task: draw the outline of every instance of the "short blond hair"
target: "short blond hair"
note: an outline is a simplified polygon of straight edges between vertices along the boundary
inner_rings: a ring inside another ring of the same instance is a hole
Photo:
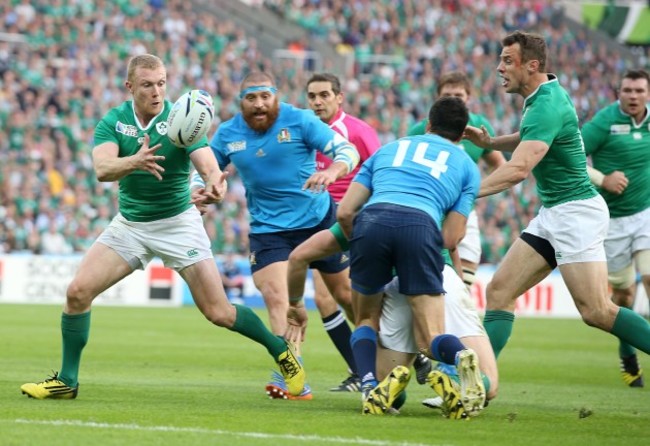
[[[147,54],[144,54],[133,57],[129,62],[127,70],[127,79],[130,83],[134,81],[135,71],[139,66],[146,69],[155,69],[160,67],[164,65],[161,59],[155,55]]]

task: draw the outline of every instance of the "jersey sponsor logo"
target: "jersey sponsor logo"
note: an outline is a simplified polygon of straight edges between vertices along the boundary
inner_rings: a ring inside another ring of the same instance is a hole
[[[232,153],[240,151],[246,150],[246,141],[244,140],[242,141],[237,141],[228,143],[226,146],[228,153]]]
[[[634,131],[633,136],[635,140],[639,140],[642,139],[642,134],[638,132],[635,132]]]
[[[629,134],[631,131],[631,126],[628,124],[619,124],[617,125],[612,125],[610,128],[610,134],[615,135]]]
[[[160,135],[166,135],[168,131],[168,127],[167,122],[165,122],[164,121],[156,124],[156,129]]]
[[[266,156],[266,154],[263,150],[263,149],[260,148],[256,153],[256,157],[262,157]]]
[[[136,137],[138,136],[138,130],[136,126],[130,125],[125,124],[119,121],[117,121],[115,129],[118,133],[124,134],[125,136]]]
[[[281,129],[277,136],[277,139],[278,143],[286,142],[290,142],[291,140],[291,136],[289,131],[285,128],[282,128],[284,129]]]

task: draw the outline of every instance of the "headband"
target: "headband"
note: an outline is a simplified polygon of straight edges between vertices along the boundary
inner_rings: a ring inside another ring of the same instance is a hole
[[[239,94],[240,99],[243,99],[247,94],[256,92],[260,91],[264,91],[269,92],[273,94],[276,94],[277,90],[277,88],[273,86],[250,86],[240,92],[240,96]]]

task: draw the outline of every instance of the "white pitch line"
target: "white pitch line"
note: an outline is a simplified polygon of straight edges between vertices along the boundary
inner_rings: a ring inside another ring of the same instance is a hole
[[[56,426],[73,426],[91,428],[142,431],[173,432],[179,432],[238,437],[251,438],[305,441],[321,443],[331,443],[357,445],[382,446],[434,446],[430,443],[425,443],[395,442],[360,438],[328,437],[313,435],[273,434],[258,432],[246,432],[228,431],[217,429],[169,426],[144,426],[136,424],[89,422],[78,420],[34,420],[26,419],[4,420],[0,419],[0,422],[6,423],[47,425]],[[445,445],[437,444],[441,446]]]

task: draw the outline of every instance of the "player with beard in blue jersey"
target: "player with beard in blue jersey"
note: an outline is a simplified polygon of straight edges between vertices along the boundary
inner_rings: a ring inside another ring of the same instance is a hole
[[[252,72],[241,83],[240,98],[241,112],[220,125],[210,144],[222,170],[231,163],[236,167],[245,188],[251,228],[249,237],[251,270],[255,285],[261,292],[268,310],[272,332],[282,337],[287,331],[287,312],[289,305],[287,278],[288,257],[292,250],[313,234],[332,225],[336,217],[335,205],[326,187],[353,170],[359,161],[359,154],[351,143],[324,123],[310,110],[299,109],[279,101],[273,77],[263,72]],[[340,253],[313,263],[311,267],[329,275],[332,281],[345,285],[348,262]],[[312,399],[312,394],[308,386],[298,398],[287,393],[283,377],[276,373],[265,389],[271,398],[287,399]],[[326,170],[316,171],[316,151],[331,158],[333,162]],[[194,191],[194,202],[199,204],[208,195],[200,189]]]
[[[445,373],[434,371],[428,376],[429,383],[443,399],[445,414],[452,419],[477,415],[484,406],[485,389],[481,380],[476,352],[466,348],[456,336],[444,333],[444,290],[442,280],[443,261],[442,248],[454,248],[464,235],[467,219],[479,189],[480,175],[476,165],[458,143],[468,122],[468,109],[461,99],[448,97],[436,100],[430,111],[427,134],[403,138],[384,146],[365,162],[339,205],[337,216],[342,229],[350,241],[351,275],[356,328],[351,341],[364,395],[363,413],[378,414],[386,413],[403,391],[410,377],[408,368],[399,365],[378,385],[375,373],[377,337],[384,287],[396,275],[399,280],[399,292],[406,296],[412,309],[414,338],[420,352],[431,358],[457,367],[460,380],[459,389]],[[446,214],[445,223],[440,230],[440,223]]]

